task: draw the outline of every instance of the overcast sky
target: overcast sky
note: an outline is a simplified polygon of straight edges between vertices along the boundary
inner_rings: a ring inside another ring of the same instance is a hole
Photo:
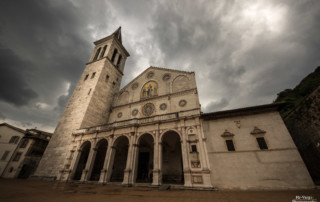
[[[247,1],[243,0],[217,1],[212,0],[202,1],[189,1],[116,0],[112,1],[94,0],[77,0],[27,1],[1,0],[0,8],[0,122],[7,122],[23,128],[37,128],[42,130],[53,131],[94,48],[93,42],[114,32],[118,27],[122,25],[122,41],[131,56],[127,59],[122,87],[143,71],[150,66],[155,66],[195,72],[203,112],[209,112],[271,103],[282,90],[295,87],[300,80],[320,65],[320,2],[316,0],[281,0]]]

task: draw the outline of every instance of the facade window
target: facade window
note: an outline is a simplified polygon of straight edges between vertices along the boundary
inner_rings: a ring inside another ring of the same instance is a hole
[[[101,59],[103,57],[107,48],[107,45],[105,45],[102,50],[100,57]]]
[[[191,150],[192,154],[193,152],[197,152],[197,146],[195,145],[191,145]]]
[[[94,72],[91,77],[92,80],[95,76],[96,72]]]
[[[115,48],[112,56],[111,61],[112,62],[114,62],[116,56],[118,52],[117,48],[116,50]]]
[[[122,56],[122,55],[119,55],[116,67],[119,68],[120,62],[121,64]]]
[[[100,52],[101,50],[101,48],[99,48],[96,53],[94,58],[93,61],[97,60]]]
[[[85,80],[87,80],[89,75],[90,74],[87,74],[84,79]]]
[[[20,158],[22,154],[23,153],[20,152],[16,153],[16,154],[13,159],[13,161],[19,161]]]
[[[28,139],[23,139],[21,144],[20,147],[21,148],[25,148],[26,147],[28,143]]]
[[[259,137],[257,138],[256,138],[258,143],[261,150],[267,150],[268,148],[268,147],[265,141],[264,137]]]
[[[9,155],[10,151],[5,151],[1,159],[2,160],[6,160],[7,156]]]
[[[13,172],[14,168],[12,166],[9,170],[9,173]]]
[[[9,142],[11,144],[17,144],[19,140],[19,137],[17,136],[12,136]]]
[[[234,145],[233,140],[226,140],[226,146],[227,144],[228,151],[235,151],[235,149]]]

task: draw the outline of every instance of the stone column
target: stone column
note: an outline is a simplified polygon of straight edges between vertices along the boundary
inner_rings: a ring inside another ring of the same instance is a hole
[[[208,171],[207,161],[206,160],[205,156],[204,145],[201,132],[200,127],[200,125],[198,125],[196,126],[197,130],[198,137],[199,145],[198,143],[199,147],[198,145],[200,152],[200,161],[202,169],[202,170],[207,171]]]
[[[108,141],[108,147],[107,148],[106,155],[104,160],[104,164],[100,174],[99,183],[100,184],[105,184],[107,180],[107,175],[108,169],[107,169],[110,162],[110,158],[111,152],[112,151],[111,144],[109,142],[110,142],[112,141]]]
[[[131,168],[132,168],[130,177],[129,182],[131,182],[131,184],[134,184],[136,179],[137,173],[137,166],[139,147],[137,140],[137,129],[135,126],[134,132],[131,133],[131,134],[133,141],[132,140],[133,144],[131,158]]]
[[[85,168],[82,173],[81,180],[79,180],[83,182],[87,181],[90,176],[90,175],[92,168],[93,157],[94,159],[96,154],[97,149],[94,147],[92,147],[88,156],[88,157]]]
[[[160,165],[159,156],[160,158],[159,149],[159,145],[162,146],[159,143],[159,129],[157,129],[155,134],[154,145],[154,149],[153,154],[154,152],[153,165],[153,177],[152,186],[159,186],[161,182],[160,179]]]
[[[132,180],[130,180],[130,178],[132,171],[132,163],[131,159],[132,159],[133,141],[133,137],[134,136],[130,135],[129,140],[129,147],[127,157],[126,167],[124,171],[124,178],[122,184],[122,185],[131,186],[132,184]]]
[[[76,171],[76,167],[78,164],[82,151],[81,149],[78,149],[72,160],[72,162],[70,166],[70,171],[71,171],[67,179],[67,181],[69,180],[73,180],[72,179]]]
[[[184,124],[184,120],[181,120],[181,126],[182,138],[181,145],[182,151],[183,163],[184,181],[184,186],[186,187],[190,187],[192,186],[191,179],[191,173],[189,165],[188,150],[188,146],[186,140],[186,132]]]

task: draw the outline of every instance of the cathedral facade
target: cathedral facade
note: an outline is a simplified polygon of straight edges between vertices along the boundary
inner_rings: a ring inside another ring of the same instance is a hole
[[[188,72],[156,67],[150,67],[121,89],[120,87],[126,60],[129,55],[122,43],[121,27],[109,36],[94,42],[95,48],[60,120],[44,155],[38,167],[35,177],[44,178],[52,178],[62,181],[98,182],[102,184],[117,183],[128,186],[143,184],[153,186],[168,184],[189,188],[214,189],[258,189],[309,188],[314,186],[307,170],[278,112],[283,104],[270,104],[210,113],[202,113],[197,88],[194,72]]]

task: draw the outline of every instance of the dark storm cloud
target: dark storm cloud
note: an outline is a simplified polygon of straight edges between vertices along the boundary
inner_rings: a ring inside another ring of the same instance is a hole
[[[131,56],[127,61],[121,86],[125,85],[151,65],[195,72],[201,103],[205,112],[269,103],[273,101],[277,93],[286,88],[292,88],[304,77],[320,65],[319,53],[320,49],[320,2],[315,0],[299,1],[280,0],[260,1],[204,1],[146,1],[142,0],[130,1],[80,1],[76,0],[62,1],[13,1],[0,1],[0,21],[1,65],[1,69],[6,75],[1,84],[6,82],[5,87],[1,87],[0,103],[1,119],[12,120],[19,125],[29,127],[26,123],[47,128],[54,128],[72,93],[93,49],[92,42],[112,33],[118,26],[122,26],[123,43]],[[9,92],[18,92],[10,95]]]
[[[2,47],[0,43],[0,90],[1,94],[0,95],[0,99],[4,101],[9,102],[17,106],[25,105],[31,100],[39,96],[33,89],[28,86],[27,81],[29,75],[28,71],[32,71],[31,63],[26,61],[22,60],[9,49]]]

